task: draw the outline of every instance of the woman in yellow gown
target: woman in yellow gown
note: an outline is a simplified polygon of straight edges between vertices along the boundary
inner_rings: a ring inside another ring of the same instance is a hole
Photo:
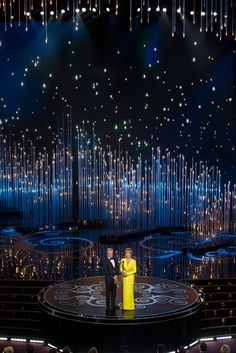
[[[136,270],[136,260],[132,258],[132,249],[130,248],[126,248],[125,251],[125,257],[121,259],[120,266],[120,271],[122,275],[123,289],[123,296],[122,309],[125,310],[133,310],[135,309],[134,300],[134,282]]]

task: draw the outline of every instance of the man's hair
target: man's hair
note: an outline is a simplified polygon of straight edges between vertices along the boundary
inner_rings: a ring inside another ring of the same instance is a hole
[[[69,346],[65,346],[63,349],[63,353],[71,353],[72,352],[70,347]]]
[[[27,342],[26,347],[25,349],[27,353],[33,353],[34,349],[34,348],[29,342],[28,344]]]
[[[200,344],[200,351],[202,352],[206,352],[207,350],[207,344],[203,341],[201,341]]]
[[[229,345],[225,344],[224,343],[221,347],[220,352],[223,353],[230,353],[230,349]]]
[[[157,347],[157,353],[165,353],[166,351],[166,346],[163,344],[158,344]]]
[[[3,353],[14,353],[14,348],[11,346],[7,346],[3,348]]]
[[[113,248],[109,248],[111,247],[107,248],[107,254],[109,251],[113,251]]]

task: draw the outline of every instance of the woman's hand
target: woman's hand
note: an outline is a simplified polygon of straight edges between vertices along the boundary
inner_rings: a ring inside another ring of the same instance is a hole
[[[125,277],[127,277],[127,273],[125,272],[124,272],[121,274]]]

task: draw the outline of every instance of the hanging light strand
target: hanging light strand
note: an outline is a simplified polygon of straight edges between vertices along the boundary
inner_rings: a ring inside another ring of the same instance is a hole
[[[186,32],[186,27],[185,12],[185,0],[183,0],[182,9],[183,14],[182,12],[183,26],[183,38],[185,38]]]
[[[115,11],[115,15],[118,16],[119,10],[119,0],[116,0]]]
[[[57,0],[55,2],[55,12],[56,20],[59,16],[58,8],[58,4]]]
[[[203,26],[203,14],[202,16],[203,12],[203,0],[201,0],[200,13],[200,32],[202,32]]]
[[[140,23],[143,23],[143,0],[140,0]]]
[[[220,40],[222,40],[222,36],[223,24],[223,0],[220,0]]]
[[[176,5],[176,0],[172,0],[172,37],[174,37],[176,30],[176,10],[177,12]]]
[[[213,4],[214,6],[213,0],[211,0],[211,4],[210,15],[210,31],[213,32],[214,15],[214,9]]]
[[[44,2],[44,6],[45,12],[44,10],[45,25],[45,43],[49,42],[48,41],[48,28],[47,13],[48,12],[47,5],[47,0],[45,0]]]
[[[6,0],[4,0],[3,5],[4,11],[5,11],[4,15],[5,27],[5,31],[7,31],[7,7]]]
[[[208,0],[204,0],[206,1],[205,6],[205,30],[207,33],[209,29],[208,26]]]
[[[13,16],[12,9],[12,0],[10,0],[9,7],[10,5],[10,27],[12,27],[12,20]]]
[[[22,25],[21,24],[21,0],[19,0],[18,3],[18,26]]]
[[[132,31],[132,0],[129,0],[130,14],[129,18],[130,22],[130,31]]]
[[[228,33],[228,0],[225,0],[224,13],[224,22],[225,34],[227,37]]]
[[[199,26],[200,32],[209,32],[214,33],[221,41],[223,36],[227,36],[231,35],[235,39],[236,31],[236,0],[164,0],[127,0],[127,7],[123,6],[128,10],[129,20],[129,26],[130,32],[133,28],[136,16],[140,22],[150,23],[154,13],[160,16],[165,12],[168,17],[169,9],[168,4],[170,5],[171,29],[172,38],[174,36],[181,21],[182,37],[186,37],[186,20],[190,17],[193,24]],[[97,12],[100,16],[104,8],[116,15],[121,15],[120,10],[121,0],[40,0],[40,8],[37,10],[37,0],[0,0],[0,12],[4,14],[5,31],[13,25],[16,20],[19,27],[24,19],[26,32],[33,15],[40,11],[43,26],[48,26],[47,21],[61,18],[60,14],[67,12],[71,13],[72,20],[75,25],[75,29],[78,29],[78,21],[84,12],[89,13],[93,13]]]

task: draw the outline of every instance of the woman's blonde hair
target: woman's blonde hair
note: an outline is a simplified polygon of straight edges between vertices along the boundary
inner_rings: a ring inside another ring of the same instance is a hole
[[[132,253],[131,254],[132,257],[133,251],[131,248],[126,248],[125,251],[125,253],[128,252]]]

